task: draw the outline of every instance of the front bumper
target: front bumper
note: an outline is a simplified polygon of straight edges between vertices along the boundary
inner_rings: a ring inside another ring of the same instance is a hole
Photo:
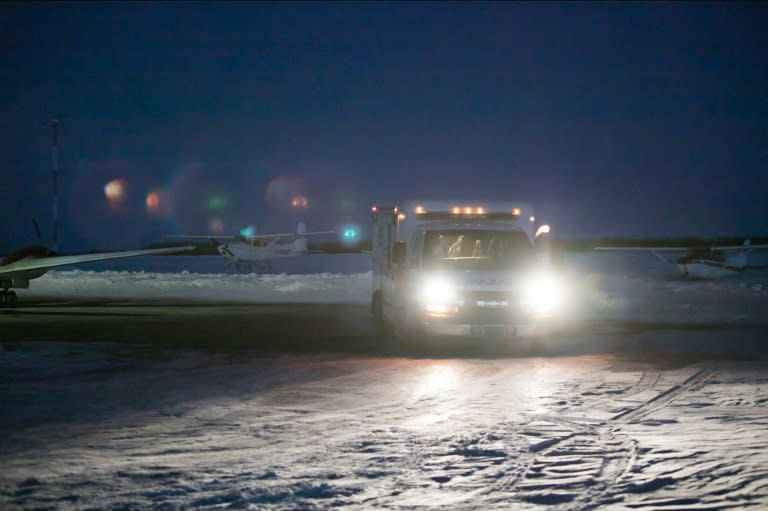
[[[442,336],[486,337],[509,337],[540,336],[549,335],[552,317],[548,314],[543,314],[527,308],[509,291],[464,291],[456,301],[443,304],[427,305],[415,303],[418,312],[414,318],[419,324],[420,329],[429,335]]]
[[[547,335],[549,332],[549,327],[546,322],[541,322],[514,324],[492,324],[458,323],[438,321],[426,321],[424,325],[424,329],[429,335],[444,336],[481,337],[534,337]]]
[[[494,321],[487,318],[476,318],[472,320],[467,318],[455,317],[440,318],[424,317],[421,323],[421,327],[427,335],[446,336],[477,337],[537,337],[549,335],[551,328],[551,321],[547,319],[528,318],[524,320],[520,318],[516,321]]]

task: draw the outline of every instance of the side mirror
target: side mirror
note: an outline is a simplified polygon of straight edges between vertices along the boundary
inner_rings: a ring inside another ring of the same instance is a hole
[[[392,264],[404,264],[405,260],[406,250],[406,245],[404,241],[398,241],[393,243],[392,250]]]

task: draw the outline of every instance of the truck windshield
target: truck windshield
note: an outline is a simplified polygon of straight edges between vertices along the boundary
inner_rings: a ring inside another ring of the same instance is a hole
[[[521,269],[535,264],[535,249],[524,232],[516,231],[450,230],[452,231],[429,231],[425,233],[423,259],[423,268],[453,268],[495,270]]]

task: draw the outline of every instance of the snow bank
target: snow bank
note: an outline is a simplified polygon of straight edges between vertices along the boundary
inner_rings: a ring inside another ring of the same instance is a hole
[[[347,254],[276,260],[273,264],[274,273],[256,273],[248,274],[222,273],[223,261],[220,257],[150,257],[111,263],[98,263],[73,270],[53,271],[34,281],[25,295],[40,297],[58,297],[137,299],[172,299],[215,302],[272,303],[340,303],[365,304],[369,302],[371,285],[370,256],[363,254]],[[567,255],[558,271],[566,290],[565,303],[561,315],[567,318],[596,319],[629,319],[655,321],[714,322],[758,321],[768,317],[768,270],[749,271],[735,278],[716,281],[698,281],[680,280],[673,265],[665,264],[646,254],[623,256],[615,254],[576,253]]]

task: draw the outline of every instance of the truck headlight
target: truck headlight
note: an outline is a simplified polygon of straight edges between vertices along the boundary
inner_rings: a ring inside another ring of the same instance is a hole
[[[424,306],[428,314],[438,316],[445,315],[456,311],[456,307],[455,303],[457,296],[456,287],[446,277],[434,276],[424,280],[421,287],[420,294],[420,300]]]
[[[537,315],[543,316],[547,316],[552,313],[555,309],[561,305],[563,297],[562,283],[553,275],[546,273],[541,273],[533,276],[524,283],[522,290],[522,303],[524,307]]]

